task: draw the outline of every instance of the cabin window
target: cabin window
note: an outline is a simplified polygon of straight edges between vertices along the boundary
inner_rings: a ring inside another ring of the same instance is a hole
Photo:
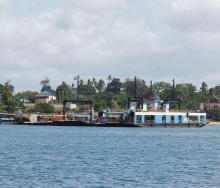
[[[198,119],[197,121],[197,116],[191,116],[190,118],[190,122],[195,123],[197,123]]]
[[[202,124],[206,124],[206,117],[205,116],[201,116],[200,119],[200,123]]]
[[[162,123],[162,115],[156,115],[155,118],[155,123],[160,124]]]
[[[166,118],[166,123],[169,123],[167,124],[171,123],[171,116],[167,115]]]
[[[141,123],[142,121],[142,116],[141,115],[137,115],[137,123]]]
[[[162,119],[163,124],[167,123],[166,122],[166,116],[164,115],[163,114]]]
[[[179,116],[179,123],[182,123],[182,116]]]
[[[171,123],[174,123],[174,116],[171,116]]]
[[[145,123],[151,123],[155,121],[155,116],[149,115],[147,116],[145,116]]]

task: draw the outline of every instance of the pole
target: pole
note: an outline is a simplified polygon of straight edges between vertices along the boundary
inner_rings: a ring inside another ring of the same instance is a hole
[[[174,100],[175,98],[175,79],[173,77],[173,85],[172,96]]]
[[[135,99],[137,99],[137,77],[135,75]]]
[[[63,104],[63,119],[65,122],[65,109],[66,101],[64,99]]]
[[[79,85],[79,74],[77,77],[77,101],[79,101],[79,87],[78,89]]]
[[[151,99],[153,99],[153,83],[152,79],[150,83],[151,87]]]
[[[76,92],[77,96],[75,97],[77,97],[77,101],[79,101],[79,91],[78,86],[79,88],[79,82],[80,76],[78,74],[75,78],[74,76],[74,80],[77,80],[77,94]]]

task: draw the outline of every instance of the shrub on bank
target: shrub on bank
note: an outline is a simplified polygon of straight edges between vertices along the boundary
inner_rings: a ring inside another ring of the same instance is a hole
[[[35,112],[44,113],[54,113],[55,111],[54,106],[51,104],[42,103],[40,104],[36,104],[34,110]]]
[[[207,116],[208,118],[216,121],[220,121],[220,109],[211,109],[213,110],[208,110],[207,112]]]

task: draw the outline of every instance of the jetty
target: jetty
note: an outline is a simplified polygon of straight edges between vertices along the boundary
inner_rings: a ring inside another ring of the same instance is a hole
[[[0,124],[17,124],[17,122],[22,121],[22,115],[20,114],[14,114],[4,113],[0,113]]]

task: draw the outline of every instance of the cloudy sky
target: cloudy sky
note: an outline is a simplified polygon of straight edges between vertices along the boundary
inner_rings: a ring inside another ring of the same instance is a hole
[[[74,75],[78,74],[85,78],[92,77],[105,78],[110,74],[114,76],[123,78],[136,76],[146,79],[147,82],[151,80],[158,81],[171,81],[174,76],[178,82],[190,81],[198,86],[202,81],[206,81],[210,86],[220,83],[220,0],[99,0],[0,0],[0,84],[9,79],[16,85],[16,90],[39,90],[39,81],[48,76],[54,88],[64,80],[71,84]]]

